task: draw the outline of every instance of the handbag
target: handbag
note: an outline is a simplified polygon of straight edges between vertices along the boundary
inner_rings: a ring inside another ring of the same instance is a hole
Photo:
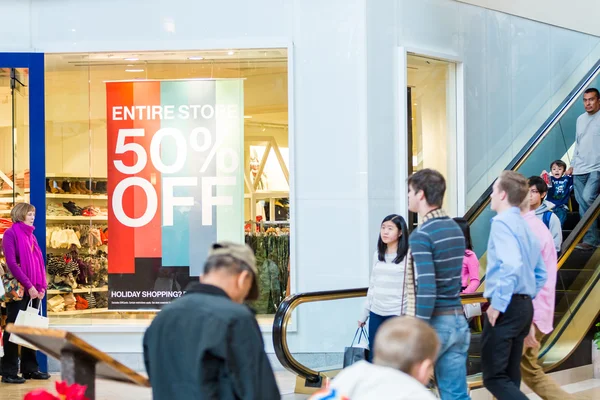
[[[0,293],[0,302],[5,302],[18,301],[22,300],[25,292],[24,287],[8,270],[5,265],[1,264],[0,267],[0,278],[2,282],[2,290],[4,293]]]
[[[472,318],[477,316],[481,316],[482,314],[481,304],[479,303],[476,303],[472,304],[466,304],[463,306],[463,310],[466,318],[468,320]]]
[[[26,310],[20,310],[14,323],[15,326],[22,326],[32,328],[38,328],[47,329],[49,326],[49,319],[41,315],[41,300],[38,304],[38,308],[32,307],[32,300],[30,300]],[[24,340],[15,334],[11,334],[9,338],[10,342],[35,350],[39,350],[35,346]]]
[[[350,347],[346,347],[344,352],[343,369],[357,362],[367,360],[369,355],[368,344],[368,336],[364,328],[365,327],[359,327],[356,332],[354,338]],[[361,340],[364,334],[365,340],[361,345]],[[358,335],[358,341],[356,345],[354,344],[356,339]]]

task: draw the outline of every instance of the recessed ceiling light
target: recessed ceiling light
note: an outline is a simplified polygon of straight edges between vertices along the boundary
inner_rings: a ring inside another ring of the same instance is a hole
[[[228,55],[232,56],[230,55],[234,55],[234,51],[230,51],[229,50]]]
[[[129,72],[142,72],[145,70],[143,69],[127,69],[124,71]]]
[[[245,119],[249,119],[253,118],[253,117],[249,115],[245,115],[244,117]]]
[[[140,58],[132,57],[130,57],[128,58],[123,59],[126,61],[138,61],[139,59]]]
[[[189,59],[187,60],[203,60],[204,58],[205,57],[197,56],[192,56],[187,58]]]

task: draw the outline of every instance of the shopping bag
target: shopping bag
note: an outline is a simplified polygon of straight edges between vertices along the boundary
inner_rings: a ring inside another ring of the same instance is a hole
[[[17,279],[12,276],[5,265],[0,263],[0,278],[2,290],[3,293],[0,292],[0,302],[20,301],[23,297],[24,293],[24,286],[17,281]]]
[[[1,329],[0,330],[0,358],[4,357],[3,340],[3,333]]]
[[[368,343],[368,336],[365,331],[364,327],[359,327],[356,332],[354,338],[350,347],[346,347],[344,351],[344,355],[343,366],[345,368],[355,363],[360,361],[367,360],[369,356]],[[355,342],[358,335],[358,341],[355,346]],[[364,335],[364,340],[361,344],[361,340]]]
[[[463,310],[466,318],[468,320],[472,318],[477,316],[481,316],[482,314],[481,304],[480,303],[477,303],[473,304],[466,304],[463,306]]]
[[[41,311],[41,302],[39,302],[38,308],[32,307],[32,301],[30,300],[26,310],[20,310],[14,324],[16,326],[22,326],[34,328],[40,328],[47,329],[49,325],[49,321],[47,317],[40,315]],[[15,334],[11,334],[9,340],[13,343],[35,350],[39,350],[37,348]]]

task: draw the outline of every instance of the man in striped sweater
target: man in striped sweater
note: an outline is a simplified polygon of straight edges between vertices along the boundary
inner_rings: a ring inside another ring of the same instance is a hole
[[[465,240],[460,227],[441,209],[446,187],[445,179],[437,170],[425,169],[412,175],[408,180],[409,190],[408,196],[409,210],[418,213],[423,222],[411,235],[409,241],[416,278],[416,317],[427,321],[437,332],[441,343],[441,347],[435,369],[436,380],[442,400],[458,400],[469,399],[466,377],[467,352],[470,344],[470,332],[464,315],[460,298],[462,261],[465,254]]]

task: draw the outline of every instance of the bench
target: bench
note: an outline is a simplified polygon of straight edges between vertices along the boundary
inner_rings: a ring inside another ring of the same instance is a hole
[[[9,324],[5,327],[7,332],[17,335],[33,345],[46,354],[60,361],[61,365],[61,378],[69,384],[75,383],[88,386],[84,395],[91,400],[95,400],[95,379],[100,378],[108,380],[133,384],[145,387],[150,387],[149,379],[122,364],[107,354],[97,349],[72,333],[59,330],[34,328]]]

